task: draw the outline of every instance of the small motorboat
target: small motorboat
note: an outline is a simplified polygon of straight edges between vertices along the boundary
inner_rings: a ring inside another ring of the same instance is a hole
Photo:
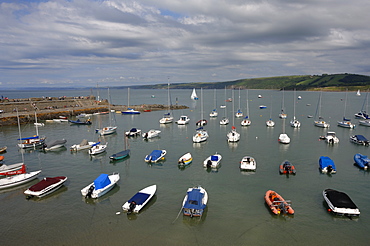
[[[324,139],[325,139],[325,141],[329,144],[339,143],[339,139],[336,135],[336,133],[332,131],[328,131]]]
[[[268,107],[265,105],[260,105],[259,108],[262,109],[266,109]]]
[[[89,154],[91,155],[95,155],[105,152],[108,144],[108,141],[106,144],[102,144],[99,142],[98,142],[94,144],[93,145],[89,150]]]
[[[131,128],[129,131],[125,132],[125,135],[129,137],[135,137],[141,134],[141,130],[136,128]]]
[[[0,179],[0,189],[4,189],[20,185],[30,181],[36,179],[39,174],[40,172],[41,174],[41,170],[37,170],[39,171],[36,171],[28,173],[24,173],[11,176],[8,176],[4,178]]]
[[[67,177],[63,176],[60,176],[56,177],[46,177],[36,184],[32,186],[25,191],[24,192],[25,195],[27,195],[27,199],[29,199],[35,196],[36,197],[42,197],[47,195],[55,191],[60,188],[64,184],[67,179]]]
[[[7,148],[7,146],[2,147],[0,149],[0,153],[6,152]]]
[[[180,165],[189,165],[192,161],[193,160],[192,156],[190,152],[186,153],[179,158],[178,163]]]
[[[157,186],[156,185],[152,185],[143,189],[138,192],[125,203],[123,204],[122,209],[129,214],[133,212],[135,213],[139,213],[142,208],[149,202],[154,195],[155,195]]]
[[[229,119],[225,117],[223,117],[220,121],[220,125],[225,125],[229,124]]]
[[[280,164],[279,169],[280,174],[296,174],[296,170],[294,166],[295,165],[293,165],[287,160],[284,161]]]
[[[96,142],[90,142],[85,139],[84,138],[80,144],[75,144],[70,147],[70,150],[73,151],[77,151],[86,149],[90,149],[95,143],[96,145]]]
[[[195,217],[201,217],[207,205],[208,199],[208,195],[205,189],[200,186],[196,187],[188,188],[187,193],[183,201],[182,207],[183,209],[183,214],[186,216]]]
[[[102,174],[94,180],[94,182],[90,184],[81,190],[81,194],[86,198],[97,198],[102,196],[111,190],[114,186],[119,180],[120,178],[119,173],[114,173],[110,175],[106,174]]]
[[[206,119],[201,119],[203,120],[200,120],[196,122],[196,126],[203,126],[208,124],[206,123],[208,123]]]
[[[326,156],[321,156],[319,160],[319,168],[322,173],[325,173],[332,174],[336,173],[336,167],[333,160]]]
[[[166,155],[166,150],[154,150],[148,155],[146,155],[145,160],[144,158],[145,162],[150,162],[148,163],[154,162],[154,163],[159,161],[164,160],[164,156]]]
[[[209,168],[214,168],[218,167],[222,158],[222,156],[216,152],[215,154],[210,156],[206,159],[205,160],[203,164],[204,167]]]
[[[69,120],[67,121],[71,123],[71,125],[75,124],[73,125],[91,125],[92,123],[89,117],[87,120],[83,121],[82,122],[79,118],[76,120]]]
[[[250,156],[244,156],[240,162],[240,169],[244,171],[255,171],[256,169],[256,162],[255,158],[254,158]]]
[[[103,136],[105,135],[109,135],[115,133],[116,133],[117,129],[117,126],[107,126],[109,127],[105,127],[101,129],[96,129],[96,131],[99,135]]]
[[[350,141],[356,144],[362,145],[369,146],[370,143],[368,139],[362,135],[353,135],[351,136],[350,137]]]
[[[48,151],[53,150],[64,147],[66,142],[68,141],[64,139],[60,139],[62,140],[52,140],[48,142],[44,143],[43,148],[44,150]]]
[[[0,175],[3,176],[15,175],[19,174],[26,173],[26,167],[24,163],[15,163],[17,164],[6,165],[4,164],[0,166]]]
[[[110,156],[108,157],[112,160],[120,160],[125,158],[129,156],[130,152],[130,149],[126,149],[126,150],[121,151]]]
[[[369,160],[368,156],[360,154],[361,153],[358,153],[354,155],[354,157],[355,165],[356,165],[360,168],[365,170],[369,169],[370,163],[370,158]]]
[[[282,133],[279,135],[278,142],[284,144],[289,144],[290,142],[290,138],[286,133]]]
[[[360,215],[360,211],[353,201],[351,199],[346,193],[331,189],[325,189],[323,192],[323,196],[329,208],[328,211],[334,213],[335,215],[346,216],[358,216]]]
[[[146,139],[150,139],[152,138],[159,137],[159,134],[162,132],[159,130],[152,129],[150,130],[149,131],[142,134],[142,137]]]
[[[271,190],[268,190],[265,194],[265,201],[266,203],[274,214],[277,215],[282,213],[285,214],[289,214],[293,215],[294,213],[294,211],[292,207],[291,206],[290,201],[282,199],[284,198],[276,192]]]
[[[179,120],[175,122],[179,125],[184,125],[189,123],[190,119],[188,116],[184,115],[183,115],[181,116],[180,116]]]

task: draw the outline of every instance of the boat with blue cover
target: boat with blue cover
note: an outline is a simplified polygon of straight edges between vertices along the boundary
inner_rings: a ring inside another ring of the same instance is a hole
[[[366,170],[369,168],[370,164],[370,158],[369,160],[368,156],[360,154],[361,153],[358,153],[354,155],[354,157],[355,165],[356,165],[360,168]]]
[[[200,186],[196,186],[198,187],[193,187],[188,189],[187,191],[187,195],[185,197],[183,201],[183,213],[185,216],[196,217],[201,217],[207,205],[208,199],[208,195],[205,189]]]
[[[370,143],[368,139],[362,135],[352,135],[354,136],[350,136],[350,141],[356,144],[362,145],[369,146]]]
[[[87,120],[83,121],[79,120],[81,119],[73,120],[68,120],[71,124],[80,125],[91,125],[92,123],[89,117]]]
[[[322,173],[325,173],[332,174],[336,173],[336,167],[333,160],[329,157],[325,156],[321,156],[319,160],[319,168]]]
[[[210,156],[205,160],[203,164],[205,166],[203,167],[210,168],[208,167],[214,168],[218,167],[222,158],[222,156],[216,152],[215,154]]]
[[[81,194],[86,198],[97,198],[102,196],[111,190],[114,186],[119,180],[120,178],[119,173],[114,173],[110,175],[106,174],[100,174],[94,181],[94,182],[88,185],[84,188],[81,190]]]
[[[148,155],[146,155],[145,160],[145,162],[149,162],[149,163],[153,162],[157,162],[164,159],[164,157],[166,154],[166,150],[154,150]]]
[[[122,209],[129,214],[130,213],[134,212],[135,213],[139,213],[142,208],[149,202],[154,195],[155,195],[157,186],[155,185],[151,185],[139,191],[124,204],[123,203]]]

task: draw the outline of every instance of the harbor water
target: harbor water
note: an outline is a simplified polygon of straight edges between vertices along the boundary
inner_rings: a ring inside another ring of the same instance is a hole
[[[315,116],[320,92],[297,92],[295,96],[301,96],[302,100],[294,100],[292,91],[284,91],[284,107],[288,116],[285,121],[278,117],[282,107],[283,92],[272,90],[249,90],[249,117],[252,122],[251,126],[240,127],[241,118],[234,118],[233,103],[235,111],[239,108],[239,92],[235,89],[233,102],[224,102],[232,95],[231,90],[216,90],[203,90],[204,113],[201,109],[201,91],[197,90],[199,101],[190,100],[191,90],[170,90],[171,104],[188,105],[189,109],[172,111],[175,121],[183,114],[191,118],[190,124],[183,126],[172,124],[160,125],[158,121],[166,111],[145,112],[138,115],[111,114],[118,127],[116,134],[99,137],[94,129],[109,125],[109,115],[91,115],[93,124],[89,126],[71,125],[67,123],[47,123],[37,130],[49,140],[67,138],[66,148],[47,152],[36,150],[20,151],[16,145],[19,135],[18,126],[7,126],[0,128],[0,147],[7,145],[9,150],[4,154],[4,164],[20,163],[23,157],[29,171],[42,170],[38,179],[20,186],[0,191],[0,201],[2,212],[0,223],[1,245],[235,245],[368,245],[370,224],[369,172],[358,169],[354,164],[353,156],[357,153],[370,155],[369,147],[353,144],[348,140],[351,135],[360,134],[370,139],[370,127],[360,126],[354,116],[363,106],[366,92],[357,97],[355,92],[349,92],[345,111],[345,92],[322,92],[321,114],[331,125],[329,129],[315,127],[309,115]],[[167,104],[167,90],[130,90],[130,100],[126,89],[111,89],[111,102],[118,105]],[[338,217],[328,213],[321,191],[328,188],[346,192],[360,209],[361,215],[357,218]],[[179,213],[187,188],[200,185],[207,190],[209,197],[207,209],[201,218],[188,218]],[[79,191],[103,173],[109,174],[119,172],[121,179],[112,191],[98,199],[85,199]],[[34,198],[27,200],[23,192],[29,187],[45,177],[63,176],[69,177],[62,189],[41,199]],[[122,205],[138,191],[152,184],[157,184],[157,193],[140,213],[128,215],[122,211]],[[146,131],[153,129],[162,130],[159,138],[145,140],[141,137],[128,139],[130,157],[121,161],[111,162],[109,156],[124,149],[124,132],[134,127]],[[271,188],[291,202],[295,212],[294,216],[273,215],[264,202],[264,193]],[[9,98],[18,98],[52,96],[85,96],[98,94],[96,90],[37,91],[31,92],[1,92]],[[72,152],[68,149],[71,145],[79,143],[83,140],[109,142],[106,153],[91,157],[87,151]],[[195,122],[201,119],[202,113],[209,123],[205,127],[210,136],[207,142],[195,144],[192,139],[196,129]],[[318,167],[319,156],[329,156],[336,163],[337,173],[332,175],[320,174]],[[154,149],[164,149],[168,152],[164,161],[154,164],[145,163],[143,158]],[[239,168],[240,159],[247,155],[253,156],[257,162],[257,170],[253,172],[241,172]],[[223,156],[219,168],[210,170],[203,168],[203,160],[217,152]],[[296,168],[298,174],[289,176],[279,174],[279,164],[288,159]],[[325,135],[328,130],[335,131],[340,140],[339,144],[329,145],[318,137]],[[177,163],[179,156],[191,151],[194,160],[187,168],[180,168]],[[225,136],[233,124],[241,135],[240,142],[228,143]],[[355,130],[338,127],[337,122],[345,116],[357,124]],[[36,131],[33,124],[21,125],[21,137],[34,136]],[[299,130],[290,126],[294,102],[297,117],[301,124]],[[247,91],[241,89],[240,108],[246,114]],[[290,144],[280,144],[277,139],[284,129],[291,139]],[[225,114],[230,120],[230,125],[223,126],[218,123]],[[215,105],[219,114],[217,118],[208,118]],[[265,127],[270,115],[275,122],[275,127]],[[99,89],[100,98],[108,98],[107,89]],[[267,109],[260,109],[259,105],[266,105]],[[225,110],[219,105],[226,105]]]

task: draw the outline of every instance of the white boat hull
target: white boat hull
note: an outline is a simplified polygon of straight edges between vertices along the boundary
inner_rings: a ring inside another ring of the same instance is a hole
[[[43,190],[37,191],[32,191],[29,189],[28,189],[23,193],[26,195],[30,196],[43,197],[52,193],[62,187],[65,182],[67,179],[67,177],[64,177],[66,178],[61,180],[57,183],[56,183],[44,188]]]
[[[247,156],[243,157],[243,158],[240,163],[240,169],[242,170],[249,171],[247,170],[254,171],[256,170],[256,162],[254,158],[250,156]]]
[[[212,156],[210,156],[204,161],[203,166],[207,168],[208,167],[214,168],[218,167],[222,158],[222,156],[221,155],[216,153],[214,156],[217,156],[217,160],[211,160]]]
[[[5,178],[0,179],[0,189],[3,189],[13,187],[30,181],[37,178],[38,174],[41,173],[41,170],[37,171],[31,172],[30,173],[20,174],[12,176],[9,176]]]
[[[136,203],[132,211],[132,212],[137,213],[139,213],[142,208],[151,200],[154,195],[155,195],[157,186],[156,185],[152,185],[152,186],[147,187],[139,191],[136,195],[139,193],[146,195],[147,195],[147,197],[144,202],[142,202],[139,204],[138,205],[136,201],[135,203]],[[128,212],[130,209],[130,205],[131,203],[132,204],[132,200],[130,204],[129,202],[129,201],[133,199],[136,196],[133,196],[130,200],[125,203],[124,203],[122,207],[123,211]]]
[[[113,174],[108,176],[110,180],[111,183],[103,188],[101,189],[94,189],[92,193],[91,194],[91,198],[97,198],[102,196],[109,192],[119,180],[120,178],[119,173],[113,173]],[[81,190],[81,193],[85,198],[88,193],[89,189],[93,184],[94,186],[94,182],[93,182]]]

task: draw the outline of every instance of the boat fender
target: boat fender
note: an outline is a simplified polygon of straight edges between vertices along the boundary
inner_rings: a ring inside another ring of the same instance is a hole
[[[85,197],[87,198],[91,198],[91,196],[95,188],[94,184],[93,186],[92,184],[89,188],[87,193]]]

